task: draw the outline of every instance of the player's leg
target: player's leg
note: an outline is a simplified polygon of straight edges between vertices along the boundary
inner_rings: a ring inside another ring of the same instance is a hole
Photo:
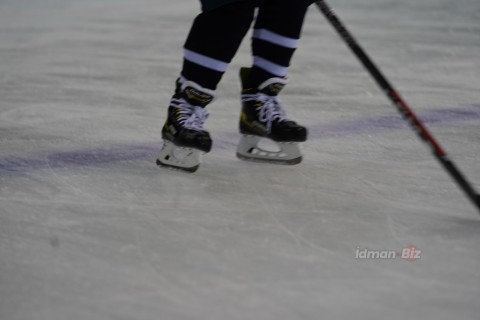
[[[286,78],[292,57],[298,45],[306,12],[312,0],[265,0],[260,7],[258,17],[254,27],[252,42],[253,62],[252,68],[241,70],[240,75],[242,82],[242,111],[240,121],[240,130],[242,138],[237,149],[237,154],[240,158],[292,164],[298,163],[303,159],[297,144],[306,140],[307,136],[306,128],[287,118],[284,107],[277,95],[287,83]],[[266,137],[276,142],[279,148],[276,152],[263,150],[257,145],[261,137]]]
[[[264,0],[260,7],[258,16],[254,26],[254,31],[252,39],[252,44],[253,64],[251,74],[251,85],[257,87],[262,83],[267,80],[274,77],[283,78],[287,76],[289,66],[295,51],[298,46],[306,13],[308,8],[313,2],[313,0]]]
[[[245,0],[228,4],[199,14],[194,21],[184,47],[184,55],[182,71],[176,85],[176,90],[169,104],[167,119],[162,129],[162,137],[165,142],[157,162],[158,164],[193,171],[198,168],[201,153],[210,152],[212,141],[208,132],[202,127],[208,115],[205,107],[215,99],[215,90],[221,78],[239,47],[252,22],[255,8],[255,0]],[[177,152],[179,148],[183,148],[182,152]]]

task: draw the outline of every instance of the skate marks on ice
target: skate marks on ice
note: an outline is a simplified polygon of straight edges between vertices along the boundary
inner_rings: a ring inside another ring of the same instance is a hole
[[[37,154],[25,156],[5,156],[0,159],[0,175],[19,173],[45,169],[53,169],[70,168],[84,166],[100,166],[112,163],[145,159],[154,159],[158,154],[161,145],[160,141],[156,143],[148,143],[123,146],[119,145],[83,150]],[[379,133],[389,131],[406,129],[408,124],[399,116],[380,116],[325,124],[314,124],[309,127],[309,139],[306,144],[314,143],[312,140],[354,135]],[[450,124],[480,120],[480,104],[461,107],[427,111],[420,114],[420,118],[428,125]],[[237,133],[229,132],[220,135],[228,139],[215,139],[213,149],[232,149],[232,155],[239,137]]]

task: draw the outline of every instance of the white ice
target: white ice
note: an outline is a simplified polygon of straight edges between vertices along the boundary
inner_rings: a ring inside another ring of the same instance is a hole
[[[214,139],[214,148],[195,175],[155,167],[154,161],[161,142],[160,132],[173,86],[181,66],[181,49],[192,20],[199,10],[199,1],[153,0],[1,0],[0,9],[0,320],[171,319],[245,320],[348,319],[480,319],[480,215],[409,127],[314,6],[309,10],[302,40],[291,67],[290,83],[282,95],[289,116],[310,128],[310,138],[304,145],[305,161],[298,166],[280,166],[243,162],[235,158],[239,104],[238,68],[250,63],[248,36],[219,87],[220,98],[209,108],[211,115],[206,125]],[[331,5],[397,89],[421,117],[471,183],[480,190],[480,2],[476,0],[330,0]],[[355,260],[356,250],[402,250],[411,245],[422,251],[420,260]]]

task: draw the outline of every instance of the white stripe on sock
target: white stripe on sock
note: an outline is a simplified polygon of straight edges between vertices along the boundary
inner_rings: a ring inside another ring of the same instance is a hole
[[[286,37],[270,31],[266,29],[255,29],[253,33],[253,38],[261,39],[262,40],[281,46],[288,48],[295,49],[298,47],[299,40],[297,39]]]
[[[258,56],[254,56],[253,62],[254,66],[256,66],[267,71],[268,72],[275,75],[276,76],[280,77],[284,77],[287,75],[288,71],[288,67],[285,67],[274,63],[270,61]]]
[[[227,70],[228,64],[228,63],[219,60],[191,51],[187,49],[184,49],[184,58],[189,61],[204,67],[207,68],[220,72],[224,72]]]

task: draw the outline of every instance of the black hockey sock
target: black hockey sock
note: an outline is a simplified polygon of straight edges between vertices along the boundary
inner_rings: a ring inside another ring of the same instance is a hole
[[[252,51],[254,60],[250,79],[252,87],[257,87],[266,80],[275,77],[285,77],[293,55],[298,45],[306,12],[308,8],[313,2],[312,0],[265,0],[260,7],[259,12],[254,28],[254,33],[252,39]]]
[[[184,60],[181,75],[183,78],[195,82],[201,86],[210,89],[215,90],[220,80],[238,49],[243,38],[248,31],[253,20],[255,8],[255,2],[250,0],[236,2],[199,14],[194,21],[184,47]]]

